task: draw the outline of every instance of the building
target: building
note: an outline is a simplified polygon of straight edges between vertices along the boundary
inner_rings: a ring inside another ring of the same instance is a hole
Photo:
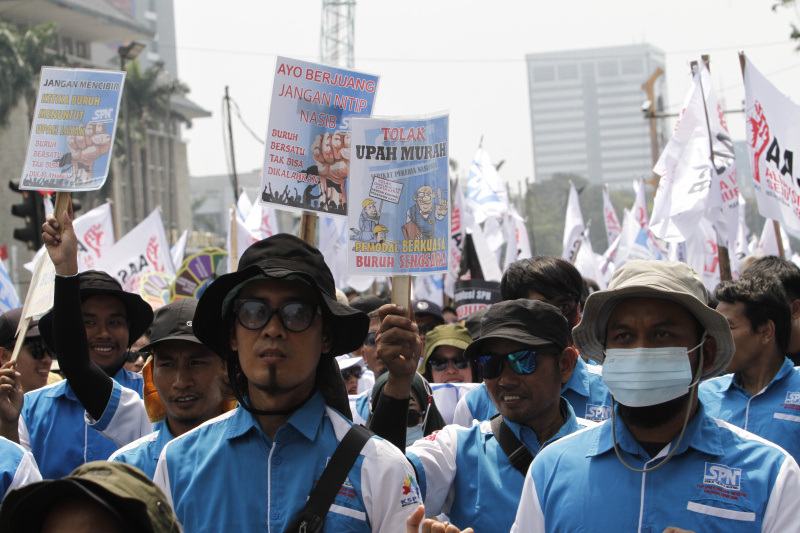
[[[652,178],[653,157],[651,149],[650,123],[643,112],[647,96],[642,86],[659,69],[665,69],[664,53],[648,44],[531,54],[526,56],[528,73],[535,176],[537,180],[546,180],[556,173],[573,173],[589,179],[592,183],[629,184],[636,177]],[[666,83],[662,74],[654,84],[654,111],[663,112]],[[658,120],[656,135],[659,147],[663,147],[668,137],[663,120]]]

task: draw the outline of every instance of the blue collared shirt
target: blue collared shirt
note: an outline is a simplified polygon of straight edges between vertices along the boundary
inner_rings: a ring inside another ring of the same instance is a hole
[[[602,380],[602,366],[588,366],[579,355],[571,377],[563,387],[561,394],[570,404],[576,414],[587,420],[600,421],[607,419],[610,415],[611,398],[608,388]],[[488,393],[484,383],[469,392],[461,399],[456,407],[453,422],[463,426],[470,426],[473,420],[484,421],[497,414],[497,410]]]
[[[781,368],[768,386],[756,395],[752,395],[741,387],[739,375],[726,375],[701,383],[698,395],[704,404],[709,415],[723,420],[742,428],[781,446],[793,456],[796,461],[800,461],[800,369],[794,367],[792,361],[786,357]]]
[[[170,501],[186,533],[205,531],[263,531],[282,532],[300,511],[334,451],[352,424],[338,412],[326,406],[322,394],[318,392],[292,415],[270,440],[251,413],[240,407],[207,422],[168,443],[160,456],[154,478]],[[373,436],[365,446],[337,495],[325,519],[324,532],[383,531],[406,532],[405,520],[419,505],[419,490],[411,465],[392,444]]]
[[[0,501],[9,490],[17,488],[33,482],[41,481],[42,478],[32,454],[21,446],[0,436]]]
[[[598,531],[638,531],[642,533],[659,533],[671,526],[695,531],[758,532],[800,531],[800,470],[794,460],[781,449],[743,430],[709,416],[701,403],[673,456],[663,468],[644,473],[629,470],[621,463],[614,450],[611,420],[595,428],[575,433],[547,447],[535,458],[527,475],[513,531],[525,532]],[[633,437],[618,415],[615,427],[621,456],[633,468],[642,469],[655,466],[669,453],[677,438],[652,459]]]
[[[65,476],[84,463],[99,460],[106,460],[118,447],[112,441],[101,436],[99,432],[87,425],[84,416],[84,409],[66,380],[26,393],[19,423],[20,445],[32,451],[44,479],[57,479]],[[141,398],[143,387],[143,380],[141,375],[126,371],[123,367],[113,378],[119,385],[135,391]]]
[[[143,471],[150,479],[153,479],[157,463],[162,450],[168,442],[175,438],[170,431],[165,420],[156,424],[154,432],[128,444],[115,452],[110,456],[109,461],[114,461],[126,463],[136,467]]]
[[[470,526],[481,532],[508,532],[513,522],[514,513],[518,506],[524,480],[523,474],[513,467],[492,432],[490,420],[468,428],[450,425],[426,438],[419,440],[407,449],[407,456],[416,468],[427,515],[447,514],[453,524],[462,529]],[[594,426],[593,422],[579,421],[567,401],[562,398],[560,408],[566,421],[556,434],[545,443],[545,446],[564,436],[579,430],[586,424]],[[541,448],[537,437],[530,428],[506,420],[510,429],[535,457]]]

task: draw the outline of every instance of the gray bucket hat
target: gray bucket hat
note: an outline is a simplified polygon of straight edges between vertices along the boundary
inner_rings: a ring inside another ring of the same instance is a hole
[[[725,371],[733,356],[735,348],[729,325],[724,316],[707,305],[707,292],[699,275],[689,266],[681,262],[633,260],[627,263],[616,271],[607,289],[591,294],[586,301],[581,322],[573,330],[574,342],[581,354],[599,363],[603,364],[608,319],[614,308],[623,299],[641,297],[671,300],[685,307],[704,327],[709,337],[713,337],[717,344],[716,360],[712,369],[701,376],[704,380],[719,375]]]

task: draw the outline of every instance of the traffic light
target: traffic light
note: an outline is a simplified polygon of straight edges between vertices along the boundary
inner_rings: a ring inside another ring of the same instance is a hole
[[[12,215],[25,219],[25,227],[14,229],[13,234],[14,239],[24,242],[30,250],[36,251],[41,247],[42,243],[41,237],[42,229],[42,225],[45,221],[43,198],[37,191],[20,190],[18,182],[9,181],[9,188],[14,192],[22,195],[22,203],[12,205],[11,210]]]

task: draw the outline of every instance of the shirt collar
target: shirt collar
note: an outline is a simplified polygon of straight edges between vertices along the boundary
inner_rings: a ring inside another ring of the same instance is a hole
[[[321,391],[316,391],[310,399],[296,411],[292,415],[286,424],[280,428],[276,434],[276,440],[279,440],[286,427],[291,426],[306,438],[313,441],[320,427],[325,410],[325,402]],[[225,437],[230,440],[241,436],[254,429],[260,432],[261,428],[252,413],[239,406],[232,418]],[[249,403],[249,398],[245,397],[245,401]]]
[[[703,403],[699,402],[697,411],[688,424],[680,444],[675,454],[679,455],[691,447],[701,452],[711,455],[718,456],[723,454],[721,429],[714,419],[707,415]],[[618,410],[618,406],[614,406],[616,415],[615,420],[616,438],[620,450],[644,460],[646,462],[651,460],[649,455],[634,438],[620,416]],[[595,432],[595,438],[586,455],[588,457],[600,455],[613,451],[612,420],[608,418]],[[677,435],[670,444],[670,450],[679,437]]]
[[[768,389],[775,383],[781,380],[794,371],[794,363],[787,357],[785,357],[781,367],[770,383],[764,390]],[[732,376],[731,382],[726,390],[730,390],[732,388],[736,388],[743,389],[740,384],[740,377],[738,373]]]
[[[577,419],[570,404],[562,397],[559,406],[562,418],[566,421],[553,436],[545,442],[544,447],[559,439],[580,429]],[[526,426],[504,419],[507,425],[518,439],[525,445],[534,456],[539,452],[542,447],[539,443],[538,438],[532,430]]]
[[[53,397],[64,396],[72,401],[79,402],[79,401],[73,390],[66,379],[58,383],[64,386],[54,387],[45,394],[49,397]],[[130,388],[133,380],[128,374],[126,370],[123,367],[111,378],[121,385]]]
[[[590,394],[589,379],[589,375],[586,363],[583,360],[579,355],[577,361],[577,362],[570,378],[562,388],[562,393],[568,389],[571,389],[580,395],[588,398]]]
[[[157,424],[154,429],[158,430],[158,435],[155,441],[155,446],[151,446],[152,458],[157,461],[161,452],[167,443],[175,438],[169,429],[165,419]]]

